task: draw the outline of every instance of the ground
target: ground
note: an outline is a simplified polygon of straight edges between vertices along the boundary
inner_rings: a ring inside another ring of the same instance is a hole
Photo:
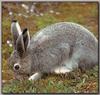
[[[86,70],[86,72],[81,72],[78,70],[74,71],[71,73],[67,75],[52,75],[50,74],[48,75],[44,78],[34,82],[31,82],[27,80],[21,81],[14,80],[13,73],[8,67],[8,63],[7,60],[13,50],[13,48],[10,44],[6,44],[9,42],[12,43],[12,38],[10,30],[11,22],[11,21],[13,18],[18,20],[23,30],[26,26],[29,30],[31,35],[34,35],[34,33],[48,25],[58,22],[62,22],[63,21],[68,22],[72,22],[77,23],[82,25],[92,32],[97,38],[98,40],[98,3],[72,3],[68,2],[64,3],[59,3],[55,2],[51,3],[29,3],[31,2],[11,3],[3,2],[2,5],[2,92],[5,93],[98,93],[98,66],[97,66],[90,70]],[[30,12],[27,10],[27,6],[31,7],[33,4],[35,7],[34,12]],[[27,5],[26,7],[25,9],[25,5]],[[24,4],[24,8],[23,6]]]

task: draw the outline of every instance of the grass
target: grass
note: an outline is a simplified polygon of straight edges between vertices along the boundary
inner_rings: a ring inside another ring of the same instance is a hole
[[[47,75],[46,77],[39,80],[32,82],[34,81],[30,81],[26,80],[22,81],[14,80],[8,83],[3,85],[3,93],[97,93],[98,91],[98,68],[97,66],[93,68],[93,70],[86,71],[85,73],[79,72],[78,70],[73,72],[69,73],[69,75]]]
[[[57,19],[52,15],[48,14],[44,14],[44,16],[40,18],[38,17],[36,18],[38,29],[41,29],[49,25],[57,22]]]
[[[10,6],[12,10],[17,13],[25,13],[20,4],[18,5],[14,5],[14,3],[3,3],[3,6],[6,8],[3,8],[2,13],[3,20],[2,18],[2,64],[3,62],[2,69],[2,81],[3,83],[2,88],[2,92],[5,93],[98,93],[98,66],[97,66],[90,70],[88,70],[84,73],[83,73],[78,70],[74,71],[71,73],[67,75],[48,75],[45,77],[39,80],[32,82],[34,81],[22,80],[23,81],[14,80],[14,76],[12,71],[10,70],[9,69],[7,65],[7,60],[13,50],[13,48],[8,46],[6,42],[8,40],[12,40],[12,37],[10,33],[11,18],[8,14],[8,10]],[[48,9],[45,9],[44,5],[39,3],[37,9],[42,10],[41,12],[45,13],[44,14],[43,16],[39,16],[31,15],[27,18],[20,16],[14,15],[14,18],[18,20],[23,30],[26,26],[30,31],[31,36],[32,35],[37,31],[49,25],[57,22],[66,21],[78,23],[86,27],[87,28],[98,38],[98,26],[97,3],[88,3],[84,4],[78,3],[61,3],[57,6],[53,3],[51,3],[51,6],[48,6]],[[59,13],[61,14],[57,15],[54,13],[49,13],[49,9],[51,9],[51,8],[55,11],[61,12]]]

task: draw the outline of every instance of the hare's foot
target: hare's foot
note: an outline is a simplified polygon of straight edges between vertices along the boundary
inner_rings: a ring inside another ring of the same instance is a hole
[[[33,74],[33,75],[29,77],[29,80],[37,80],[41,78],[42,74],[43,73],[37,73]]]
[[[57,74],[63,73],[62,74],[68,73],[72,71],[77,68],[78,68],[78,64],[76,60],[69,60],[71,61],[66,61],[64,62],[64,66],[58,67],[54,69],[54,72]]]
[[[71,70],[66,68],[67,67],[62,66],[62,67],[55,68],[54,72],[57,74],[64,74],[70,72],[71,72]]]

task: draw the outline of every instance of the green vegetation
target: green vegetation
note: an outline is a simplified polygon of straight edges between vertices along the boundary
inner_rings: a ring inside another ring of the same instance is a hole
[[[38,29],[41,29],[49,25],[57,22],[57,19],[52,15],[48,14],[44,14],[44,16],[40,18],[38,17],[36,18]]]
[[[3,89],[3,93],[82,93],[80,92],[87,93],[97,93],[98,91],[98,67],[94,67],[93,70],[89,70],[84,73],[79,72],[79,70],[78,70],[74,72],[74,71],[70,73],[67,75],[47,75],[46,77],[39,80],[32,82],[34,81],[30,81],[26,80],[22,81],[14,80],[9,83],[5,84],[4,85]]]
[[[2,20],[2,57],[3,55],[2,64],[2,83],[3,81],[2,92],[5,93],[98,93],[98,66],[94,67],[94,68],[83,73],[78,70],[74,71],[67,75],[47,75],[46,78],[41,79],[33,82],[34,81],[22,80],[23,81],[14,80],[14,76],[12,71],[10,70],[9,69],[7,65],[7,60],[13,50],[13,48],[8,46],[6,42],[8,41],[6,40],[12,40],[12,37],[10,32],[11,18],[8,14],[8,9],[10,8],[16,13],[24,13],[25,15],[25,10],[23,10],[20,4],[18,5],[13,4],[15,3],[3,3],[2,8],[3,6],[2,15],[3,19]],[[55,3],[51,3],[51,6],[48,6],[48,9],[45,8],[42,2],[41,4],[37,4],[37,9],[42,11],[44,15],[42,16],[29,15],[29,17],[27,18],[20,16],[14,15],[14,18],[18,20],[22,28],[22,29],[26,27],[30,30],[30,32],[32,35],[39,30],[49,25],[54,23],[63,21],[74,22],[78,23],[86,27],[87,28],[98,38],[98,16],[97,3],[84,3],[86,4],[80,3],[59,3],[57,6]],[[49,12],[50,9],[60,12],[60,14],[50,13]]]

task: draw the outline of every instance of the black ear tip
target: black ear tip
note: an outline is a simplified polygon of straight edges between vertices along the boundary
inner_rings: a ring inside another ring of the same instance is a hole
[[[17,20],[12,20],[12,22],[17,22]]]
[[[26,28],[22,31],[27,31],[29,29]]]
[[[24,34],[26,33],[28,29],[26,27],[23,31],[23,35]]]

